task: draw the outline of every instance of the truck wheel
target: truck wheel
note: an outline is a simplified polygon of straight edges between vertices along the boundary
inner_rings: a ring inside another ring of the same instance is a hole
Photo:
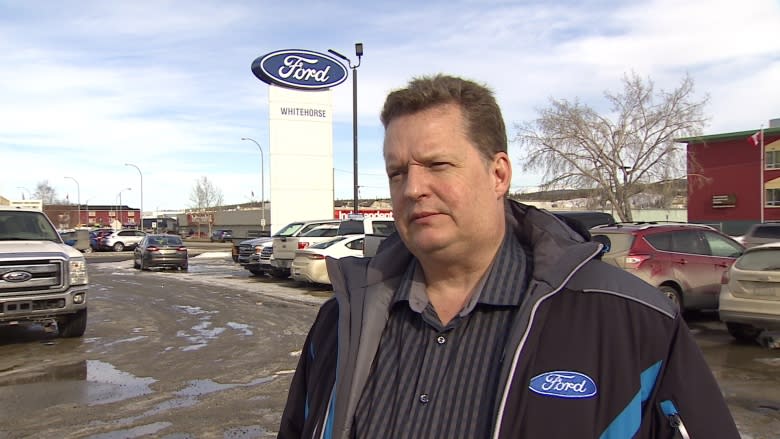
[[[290,272],[287,270],[274,268],[271,272],[272,277],[273,277],[277,279],[286,279],[290,276]]]
[[[264,271],[263,270],[255,269],[249,269],[249,270],[254,276],[261,277],[264,275]]]
[[[726,322],[727,329],[730,335],[739,341],[744,343],[751,342],[756,342],[758,337],[763,330],[764,329],[756,328],[750,325],[737,323],[733,322]]]
[[[119,252],[123,251],[125,247],[123,243],[121,242],[116,242],[113,247],[114,251]]]
[[[59,336],[65,338],[81,337],[85,333],[87,322],[87,310],[83,309],[72,315],[67,316],[58,321],[59,331]]]

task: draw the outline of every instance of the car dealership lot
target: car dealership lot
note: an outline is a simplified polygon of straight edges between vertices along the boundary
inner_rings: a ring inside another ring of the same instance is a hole
[[[161,437],[228,437],[243,438],[274,437],[291,376],[304,338],[320,303],[332,296],[327,287],[313,287],[287,280],[255,277],[230,260],[230,251],[216,246],[201,249],[194,245],[189,272],[156,269],[141,272],[132,268],[131,252],[104,254],[89,258],[89,271],[92,284],[90,321],[83,339],[56,339],[39,330],[17,330],[0,335],[0,407],[0,437],[93,437],[110,438],[150,436]],[[722,388],[744,438],[773,438],[780,429],[780,351],[735,342],[712,314],[700,313],[689,317],[690,327]]]

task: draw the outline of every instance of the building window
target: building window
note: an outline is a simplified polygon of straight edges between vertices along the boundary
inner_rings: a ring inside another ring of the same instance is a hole
[[[766,191],[765,202],[766,206],[780,206],[780,189],[767,189]]]
[[[780,150],[771,150],[769,151],[765,151],[765,169],[780,169]]]

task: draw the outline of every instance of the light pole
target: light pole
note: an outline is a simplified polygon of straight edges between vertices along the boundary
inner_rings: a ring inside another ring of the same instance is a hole
[[[120,224],[120,230],[124,225],[121,219],[121,211],[122,199],[121,195],[123,191],[128,190],[132,190],[130,189],[132,188],[128,187],[119,191],[118,196],[117,216],[117,220]]]
[[[355,43],[355,51],[358,61],[356,65],[353,65],[350,59],[336,51],[331,49],[327,50],[331,53],[346,61],[352,70],[353,88],[353,174],[354,192],[353,209],[355,214],[359,214],[359,208],[358,203],[359,199],[358,192],[358,145],[357,122],[357,68],[360,66],[361,58],[363,54],[363,43]]]
[[[256,144],[260,152],[260,158],[261,180],[261,228],[264,233],[266,224],[265,210],[264,189],[264,167],[263,152],[262,148],[258,142],[251,138],[246,137],[242,137],[241,140],[246,140],[251,141]]]
[[[80,205],[81,207],[80,196],[80,187],[79,183],[75,178],[67,176],[63,178],[72,180],[76,183],[77,187],[77,199],[78,205],[77,209],[78,215],[78,220],[76,226],[78,227],[81,223],[81,212]]]
[[[143,175],[139,167],[133,164],[129,163],[125,163],[125,166],[129,166],[133,167],[138,171],[140,178],[140,212],[139,217],[140,223],[139,230],[144,230],[143,219],[144,210],[143,209]]]
[[[23,187],[17,187],[17,189],[21,189],[27,192],[28,196],[31,201],[32,198],[32,193],[27,188]],[[24,201],[24,194],[22,194],[22,198]]]

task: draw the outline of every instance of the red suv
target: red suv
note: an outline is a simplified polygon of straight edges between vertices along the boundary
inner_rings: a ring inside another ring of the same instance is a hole
[[[598,226],[591,229],[592,239],[605,245],[602,260],[630,272],[656,287],[682,309],[717,309],[722,276],[744,250],[744,246],[737,241],[709,226],[685,223],[622,223],[610,226]]]

